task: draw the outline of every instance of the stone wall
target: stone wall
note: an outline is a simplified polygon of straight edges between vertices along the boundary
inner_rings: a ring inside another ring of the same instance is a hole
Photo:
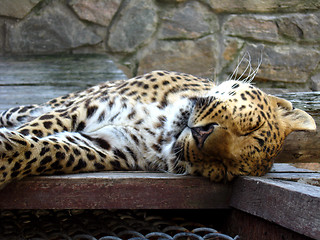
[[[253,70],[258,64],[262,58],[259,72],[256,77],[256,82],[260,82],[264,87],[320,90],[320,0],[267,0],[263,1],[243,0],[206,0],[194,1],[172,0],[0,0],[0,55],[75,53],[98,53],[110,55],[129,77],[157,69],[181,71],[220,80],[226,79],[246,52],[250,54]],[[246,64],[241,64],[239,73],[244,70]]]

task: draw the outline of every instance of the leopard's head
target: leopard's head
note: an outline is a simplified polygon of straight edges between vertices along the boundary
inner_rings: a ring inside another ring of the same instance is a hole
[[[193,110],[188,121],[188,125],[179,137],[177,141],[177,146],[182,146],[181,155],[184,160],[190,163],[209,162],[220,162],[225,168],[225,175],[223,178],[227,180],[232,180],[234,176],[245,175],[251,175],[260,176],[265,174],[272,166],[274,157],[278,155],[282,147],[284,140],[292,131],[301,130],[315,130],[316,126],[314,120],[305,112],[298,109],[294,109],[291,103],[283,99],[272,96],[265,93],[248,83],[234,80],[229,80],[214,88],[207,96],[196,98]]]

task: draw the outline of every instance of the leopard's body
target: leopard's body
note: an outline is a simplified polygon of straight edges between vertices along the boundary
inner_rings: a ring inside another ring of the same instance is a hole
[[[127,80],[108,82],[85,90],[52,100],[45,104],[13,108],[3,113],[0,117],[0,177],[0,185],[30,175],[119,170],[147,170],[166,171],[176,173],[199,174],[214,181],[229,180],[238,175],[263,175],[272,167],[272,160],[279,152],[286,136],[293,130],[315,130],[315,124],[311,117],[301,110],[295,110],[289,102],[266,94],[246,82],[231,80],[216,86],[212,81],[187,74],[163,71],[156,71]]]

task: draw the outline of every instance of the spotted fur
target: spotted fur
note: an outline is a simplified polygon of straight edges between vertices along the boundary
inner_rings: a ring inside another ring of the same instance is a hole
[[[152,170],[201,175],[214,181],[231,180],[238,175],[253,175],[260,176],[266,173],[272,166],[272,160],[280,151],[285,137],[294,130],[315,130],[315,124],[312,118],[304,112],[294,108],[288,101],[268,95],[246,82],[230,80],[216,86],[212,81],[187,74],[163,71],[156,71],[127,80],[104,83],[86,90],[54,99],[42,105],[24,106],[10,109],[2,113],[0,121],[0,182],[2,186],[12,180],[31,175],[87,172],[117,170]]]

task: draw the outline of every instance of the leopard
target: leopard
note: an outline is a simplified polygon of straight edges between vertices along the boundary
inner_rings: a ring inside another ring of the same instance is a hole
[[[214,182],[228,182],[239,176],[263,176],[271,169],[274,159],[281,150],[285,139],[292,131],[313,131],[317,128],[312,117],[304,111],[293,107],[292,103],[284,99],[266,93],[250,82],[233,77],[218,84],[209,79],[189,74],[163,70],[156,70],[151,72],[125,80],[110,81],[53,99],[45,103],[14,107],[2,112],[0,116],[0,184],[2,188],[11,182],[29,176],[63,174],[73,174],[83,172],[118,171],[158,171],[176,174],[202,176]]]

